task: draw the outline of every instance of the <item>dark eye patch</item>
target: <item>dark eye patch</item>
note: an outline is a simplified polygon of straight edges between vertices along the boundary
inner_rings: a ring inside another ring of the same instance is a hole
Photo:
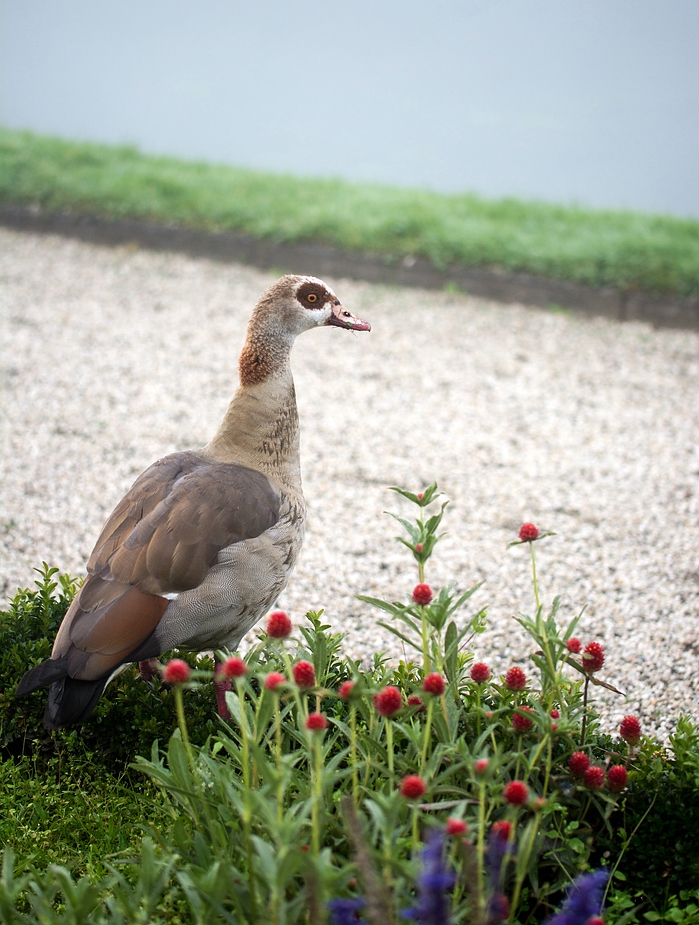
[[[330,294],[324,287],[312,282],[305,282],[298,289],[296,295],[297,300],[305,307],[314,309],[322,307],[326,302],[330,300]]]

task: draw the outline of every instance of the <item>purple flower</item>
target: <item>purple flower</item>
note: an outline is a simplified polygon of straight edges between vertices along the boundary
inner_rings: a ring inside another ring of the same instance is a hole
[[[609,876],[609,869],[601,868],[592,873],[583,875],[576,880],[569,889],[566,901],[562,909],[555,915],[546,921],[543,925],[584,925],[588,920],[601,914],[603,890]]]
[[[330,925],[365,925],[364,921],[360,916],[360,910],[365,906],[365,900],[362,898],[348,899],[337,899],[329,901],[327,905],[330,912]]]
[[[402,918],[411,919],[423,925],[450,925],[451,921],[449,910],[450,903],[448,894],[455,883],[455,874],[446,866],[444,858],[444,834],[439,831],[433,831],[427,835],[425,847],[422,852],[422,870],[417,879],[418,895],[419,900],[416,906],[401,913]]]
[[[491,890],[494,895],[499,892],[502,879],[503,862],[507,856],[515,853],[515,845],[509,841],[510,823],[495,823],[491,830],[488,847],[486,854],[486,860]]]

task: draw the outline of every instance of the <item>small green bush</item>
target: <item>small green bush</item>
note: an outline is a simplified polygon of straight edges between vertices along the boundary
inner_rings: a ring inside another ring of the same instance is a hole
[[[41,724],[46,701],[46,690],[38,691],[22,699],[15,699],[14,691],[24,672],[49,657],[56,632],[77,588],[76,582],[64,574],[56,581],[58,570],[43,563],[35,589],[23,589],[17,592],[6,612],[0,612],[0,756],[9,757],[31,755],[35,761],[47,761],[59,755],[64,761],[90,759],[95,765],[109,769],[117,776],[124,773],[137,754],[148,754],[155,738],[167,739],[176,726],[171,694],[158,682],[142,682],[135,666],[131,666],[114,679],[108,687],[108,695],[101,698],[92,717],[81,726],[49,732]],[[197,691],[188,705],[193,741],[201,745],[218,727],[211,708],[215,701],[211,688]],[[184,655],[194,667],[213,667],[212,660],[196,660],[190,655]]]

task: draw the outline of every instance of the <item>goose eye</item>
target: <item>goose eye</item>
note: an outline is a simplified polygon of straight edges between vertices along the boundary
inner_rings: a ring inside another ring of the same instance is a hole
[[[316,294],[314,293],[309,293],[307,296],[307,301],[310,303],[314,303],[316,302],[318,298]]]

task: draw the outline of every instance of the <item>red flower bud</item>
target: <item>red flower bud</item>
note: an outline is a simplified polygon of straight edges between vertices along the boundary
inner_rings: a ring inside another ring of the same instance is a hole
[[[503,790],[503,798],[510,804],[516,806],[520,806],[525,804],[529,797],[529,789],[523,781],[515,780],[508,783]]]
[[[218,669],[218,675],[222,678],[241,678],[247,673],[247,665],[243,659],[234,656],[229,658],[220,665]]]
[[[473,681],[477,683],[485,683],[491,676],[490,670],[487,664],[483,662],[477,662],[471,667],[470,676]]]
[[[162,677],[164,682],[171,685],[183,684],[189,679],[191,672],[189,665],[182,659],[175,658],[168,662],[162,669]]]
[[[568,651],[574,654],[579,654],[582,649],[582,644],[580,640],[576,637],[572,637],[567,640],[565,644]]]
[[[431,587],[425,583],[419,583],[414,587],[412,594],[412,600],[419,605],[428,605],[431,601],[433,597],[433,593]]]
[[[408,775],[401,780],[400,791],[401,795],[407,799],[416,800],[424,796],[427,790],[426,784],[423,778],[418,775]]]
[[[520,527],[519,534],[519,539],[524,542],[536,540],[539,535],[539,530],[533,523],[525,523]]]
[[[416,712],[424,712],[426,709],[424,702],[420,696],[416,694],[412,694],[407,697],[407,703],[408,707],[412,707],[417,708]]]
[[[642,732],[640,721],[634,715],[626,715],[623,719],[619,727],[619,734],[629,745],[637,745],[640,740]]]
[[[452,836],[465,835],[468,830],[468,825],[464,820],[452,817],[449,817],[447,821],[445,829],[447,835]]]
[[[266,689],[271,691],[275,690],[279,685],[284,683],[285,679],[283,675],[277,672],[270,672],[265,678],[264,684]]]
[[[355,681],[349,680],[342,683],[338,689],[338,695],[341,699],[345,700],[349,699],[355,685]]]
[[[609,768],[607,774],[607,778],[609,789],[615,792],[620,792],[626,787],[628,778],[627,769],[622,765],[614,765]]]
[[[522,706],[518,708],[519,712],[515,712],[512,717],[512,725],[515,730],[521,733],[528,732],[533,727],[533,721],[523,713],[533,713],[532,709],[526,706]]]
[[[584,785],[589,789],[597,790],[602,788],[604,784],[605,775],[603,767],[598,766],[591,766],[584,772],[583,779]]]
[[[375,694],[373,698],[373,702],[375,707],[380,714],[385,717],[390,717],[401,709],[403,705],[403,698],[401,692],[395,686],[387,686],[381,691]]]
[[[325,715],[320,712],[312,712],[307,718],[305,725],[307,730],[312,731],[324,731],[328,726],[328,721]]]
[[[568,763],[569,769],[574,777],[583,777],[590,766],[590,761],[587,755],[583,752],[577,751],[570,756]]]
[[[424,692],[437,696],[440,696],[444,693],[446,686],[444,679],[439,673],[432,673],[425,677],[422,687]]]
[[[508,670],[505,679],[505,684],[508,689],[515,691],[522,690],[526,688],[527,681],[526,676],[522,668],[515,666]]]
[[[315,671],[313,666],[309,661],[301,660],[294,665],[292,670],[294,680],[298,687],[305,689],[313,688],[316,683]]]
[[[285,638],[289,636],[292,630],[292,624],[290,619],[287,614],[282,611],[275,611],[268,617],[266,629],[268,635],[272,638]]]
[[[598,671],[603,667],[605,658],[603,646],[597,642],[590,642],[584,648],[582,656],[582,664],[584,669],[590,673]]]
[[[491,828],[491,834],[502,841],[508,841],[510,837],[512,828],[510,822],[506,820],[501,820],[494,823]]]

